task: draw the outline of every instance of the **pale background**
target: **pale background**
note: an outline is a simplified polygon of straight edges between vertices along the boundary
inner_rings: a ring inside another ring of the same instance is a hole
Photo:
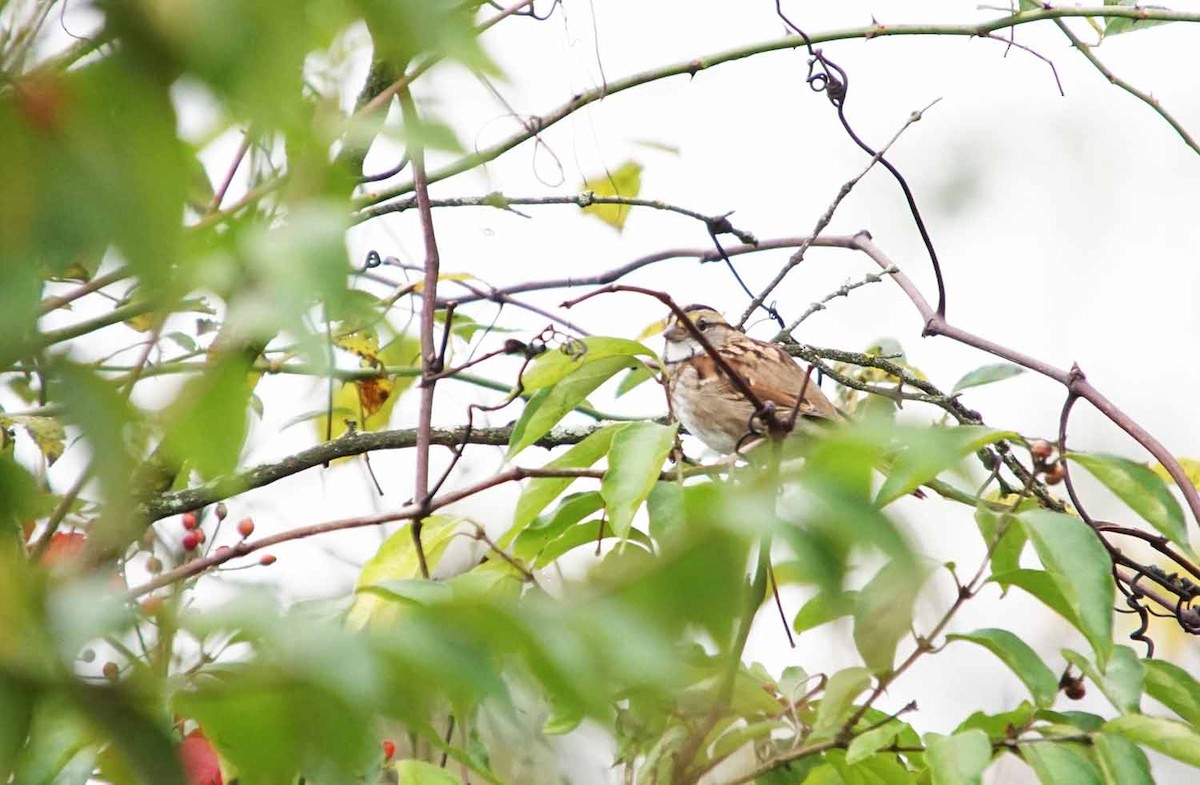
[[[1200,456],[1200,426],[1194,413],[1200,374],[1196,364],[1200,159],[1147,105],[1106,82],[1050,23],[1018,28],[1017,40],[1053,60],[1067,95],[1060,96],[1047,63],[997,41],[960,38],[892,38],[828,43],[823,49],[851,75],[847,113],[859,134],[877,147],[891,137],[912,111],[941,99],[888,156],[911,182],[943,262],[951,322],[1063,368],[1077,361],[1100,389],[1180,456]],[[807,234],[845,181],[859,172],[867,159],[842,132],[831,106],[804,84],[807,55],[798,50],[765,54],[614,95],[562,122],[478,172],[433,185],[433,196],[576,194],[583,180],[632,157],[644,164],[642,195],[713,215],[735,209],[734,224],[762,239]],[[636,72],[782,36],[771,2],[567,0],[548,22],[510,19],[485,36],[485,45],[509,77],[495,87],[521,116],[543,114],[579,92]],[[472,271],[495,285],[566,274],[593,274],[662,248],[706,247],[704,226],[681,216],[635,209],[622,234],[567,206],[522,208],[533,220],[487,208],[443,210],[435,215],[444,271]],[[231,516],[254,515],[259,533],[395,507],[411,494],[412,454],[373,454],[372,465],[388,495],[378,499],[360,463],[304,473],[232,501]],[[808,343],[859,351],[885,335],[901,341],[911,361],[943,388],[991,358],[945,339],[921,339],[919,316],[897,288],[885,282],[861,289],[805,322],[797,337]],[[906,717],[920,730],[948,731],[973,711],[1011,709],[1026,695],[1019,681],[982,649],[958,643],[915,666],[879,703],[886,711],[918,697],[921,710]],[[1117,75],[1154,94],[1187,128],[1200,132],[1195,28],[1177,23],[1110,39],[1096,52]],[[280,546],[275,568],[236,573],[228,582],[274,582],[291,599],[344,595],[384,532],[363,530]],[[878,168],[847,198],[827,231],[835,235],[869,228],[879,245],[934,299],[928,261],[895,182]],[[468,72],[447,66],[418,81],[417,92],[468,148],[486,146],[520,128],[507,109]],[[1000,14],[958,2],[791,2],[785,8],[809,32],[870,24],[973,22]],[[1080,637],[1017,591],[1001,603],[992,587],[958,613],[953,631],[1000,625],[1015,630],[1058,670],[1063,646],[1085,648]],[[1050,381],[1029,374],[963,395],[991,426],[1053,436],[1064,392]],[[766,608],[749,640],[748,655],[776,672],[793,663],[815,672],[856,663],[847,624],[807,632],[790,651],[773,608]],[[244,457],[245,465],[276,459],[314,442],[310,425],[280,430],[289,415],[321,406],[322,386],[268,376],[258,389],[267,406]],[[895,505],[932,563],[953,561],[972,573],[984,549],[968,513],[955,504],[905,501]],[[706,302],[736,317],[747,303],[724,267],[679,260],[646,269],[628,282],[667,290],[679,302]],[[773,296],[785,319],[873,266],[852,252],[814,249]],[[663,314],[657,303],[634,295],[609,295],[575,309],[568,317],[596,333],[634,337]],[[347,243],[356,263],[371,249],[417,264],[423,256],[415,211],[354,228]],[[1073,446],[1147,460],[1134,443],[1081,402],[1073,418]],[[584,737],[559,744],[572,782],[604,782],[619,776],[598,740]],[[518,489],[509,486],[457,506],[456,511],[501,532]],[[498,398],[459,383],[440,384],[436,421],[462,422],[467,402]],[[201,138],[216,121],[202,97],[179,91],[184,131]],[[741,257],[735,264],[755,291],[789,255],[784,251]],[[926,630],[953,598],[943,571],[921,605],[916,628]],[[1197,643],[1159,626],[1159,654],[1195,667]],[[502,451],[478,447],[451,484],[485,476],[502,464]],[[659,415],[662,395],[648,385],[606,409]],[[344,65],[348,103],[361,82],[370,52],[350,46]],[[1131,519],[1131,514],[1081,477],[1093,514]],[[232,132],[211,145],[207,158],[216,179],[225,171],[239,138]],[[1022,782],[1032,775],[1012,758],[989,772],[989,782]],[[1192,782],[1195,773],[1156,757],[1159,782]],[[80,463],[69,455],[50,471],[55,487],[66,487]],[[395,149],[383,144],[368,158],[368,172],[392,165]],[[547,320],[507,308],[502,318],[538,331]],[[415,424],[414,396],[396,408],[394,427]],[[1083,702],[1064,707],[1111,712],[1095,688]],[[790,616],[808,595],[795,589],[783,595]],[[477,369],[498,379],[511,379],[512,364]],[[553,292],[528,298],[551,308],[566,296]],[[907,416],[928,422],[937,411],[910,406]],[[205,603],[222,597],[218,579],[208,579]],[[466,552],[451,555],[442,574],[468,563]],[[539,466],[549,455],[533,448],[520,461]],[[469,312],[486,323],[495,307],[481,303]],[[518,416],[515,407],[492,418],[500,425]],[[1084,40],[1095,40],[1082,22],[1071,23]],[[674,146],[678,155],[655,149],[645,142]],[[177,522],[159,524],[174,537]],[[86,10],[72,24],[87,26]]]

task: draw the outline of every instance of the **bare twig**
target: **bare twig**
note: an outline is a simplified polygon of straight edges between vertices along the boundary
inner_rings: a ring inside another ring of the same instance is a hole
[[[528,282],[494,290],[490,296],[473,296],[456,298],[457,302],[464,303],[491,298],[498,294],[506,295],[551,289],[599,286],[612,283],[646,266],[673,259],[698,259],[701,263],[720,261],[723,257],[712,248],[681,248],[665,250],[644,256],[600,274],[589,276],[549,279]],[[858,249],[857,237],[836,236],[814,238],[805,237],[785,238],[762,241],[754,245],[740,245],[725,249],[727,256],[733,256],[794,247],[807,243],[813,246],[852,249]]]
[[[840,204],[851,191],[881,160],[887,152],[910,126],[922,119],[924,113],[937,103],[937,99],[921,110],[912,112],[907,120],[888,142],[874,155],[860,173],[842,185],[838,193],[814,226],[809,244],[802,244],[775,276],[751,302],[746,308],[739,319],[738,326],[742,328],[753,312],[764,302],[766,298],[802,260],[806,251],[827,227]],[[803,317],[784,330],[789,335]]]

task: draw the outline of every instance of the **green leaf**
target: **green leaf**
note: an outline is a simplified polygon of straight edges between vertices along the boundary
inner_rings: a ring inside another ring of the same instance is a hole
[[[209,365],[201,375],[187,384],[168,408],[165,417],[168,424],[164,442],[166,451],[179,463],[189,461],[204,479],[210,479],[229,473],[235,468],[247,433],[247,402],[257,377],[251,375],[250,358],[239,354],[224,357]]]
[[[1054,577],[1045,571],[1032,569],[1018,569],[994,575],[990,579],[1006,589],[1010,586],[1017,586],[1036,598],[1078,629],[1081,623],[1078,614],[1073,608]]]
[[[686,519],[685,512],[685,488],[676,482],[660,481],[654,487],[647,498],[647,512],[649,520],[649,533],[656,540],[664,542],[679,533]]]
[[[1018,748],[1023,758],[1032,767],[1042,785],[1103,785],[1100,773],[1095,765],[1077,745],[1063,742],[1032,742],[1019,744]]]
[[[1086,733],[1092,733],[1100,730],[1106,720],[1102,716],[1088,712],[1078,711],[1057,711],[1050,709],[1038,709],[1035,713],[1035,718],[1057,725],[1068,726],[1072,731],[1076,730]]]
[[[566,530],[586,517],[603,508],[604,502],[598,491],[588,491],[565,496],[552,515],[540,518],[520,532],[512,543],[511,554],[518,559],[527,559],[539,554],[546,545],[557,538]]]
[[[1020,568],[1020,559],[1028,540],[1023,528],[1017,522],[1010,514],[998,515],[981,505],[975,510],[975,521],[985,542],[991,548],[989,559],[993,575],[1006,573]]]
[[[804,604],[793,619],[793,630],[799,634],[839,618],[853,615],[859,599],[859,592],[855,590],[848,591],[820,591]]]
[[[854,616],[854,639],[857,650],[870,670],[875,673],[884,673],[892,670],[897,644],[910,630],[914,604],[924,579],[924,571],[909,563],[893,560],[884,565],[879,571],[861,590]]]
[[[1116,734],[1137,743],[1194,766],[1200,766],[1200,734],[1192,727],[1174,720],[1135,714],[1130,714],[1108,721],[1103,728],[1106,732]]]
[[[996,363],[982,366],[966,374],[958,380],[952,389],[953,394],[969,388],[981,386],[1004,380],[1021,374],[1026,370],[1022,367],[1009,363]]]
[[[1172,663],[1159,659],[1146,659],[1142,661],[1145,668],[1145,690],[1148,695],[1164,705],[1193,726],[1200,725],[1200,683],[1187,671]]]
[[[582,402],[594,390],[616,373],[636,362],[628,354],[601,358],[593,361],[587,361],[552,387],[541,389],[529,400],[513,429],[507,457],[513,457],[542,437],[569,412]]]
[[[618,385],[615,396],[619,398],[645,382],[654,378],[654,374],[647,366],[640,364],[629,371],[622,379]]]
[[[731,728],[722,734],[713,745],[712,752],[712,759],[719,760],[735,752],[749,743],[768,739],[773,732],[787,728],[786,724],[778,719],[769,719]]]
[[[1052,705],[1058,692],[1058,679],[1032,648],[1016,635],[1004,629],[989,628],[977,630],[969,633],[947,635],[947,641],[962,640],[978,644],[989,650],[1008,666],[1028,688],[1038,706],[1045,707]]]
[[[663,465],[674,443],[677,425],[665,426],[650,422],[631,422],[614,435],[609,454],[609,467],[601,482],[601,494],[605,501],[610,524],[617,537],[627,536],[634,514],[656,484]]]
[[[617,536],[608,521],[594,520],[573,524],[551,541],[541,550],[534,561],[534,566],[539,568],[544,567],[572,549],[588,543],[595,543],[600,540]],[[637,529],[629,529],[624,539],[644,545],[647,553],[653,549],[650,539]]]
[[[1030,510],[1018,516],[1031,540],[1042,563],[1062,593],[1078,620],[1078,627],[1091,644],[1102,667],[1112,650],[1112,612],[1114,588],[1111,578],[1111,561],[1097,534],[1080,519],[1069,515],[1042,510]]]
[[[401,580],[422,578],[419,560],[414,541],[411,523],[404,525],[390,536],[362,568],[356,584],[356,596],[347,616],[347,623],[352,628],[360,628],[370,623],[380,626],[385,626],[396,619],[400,606],[383,594],[366,590],[377,585],[387,586]],[[428,567],[432,572],[454,535],[461,519],[443,516],[430,516],[424,520],[421,533],[422,546]]]
[[[1135,713],[1140,711],[1140,700],[1145,679],[1145,666],[1130,647],[1122,645],[1115,646],[1103,672],[1097,670],[1087,658],[1076,652],[1064,649],[1063,654],[1067,661],[1079,668],[1091,681],[1097,685],[1113,705],[1122,713]]]
[[[1174,543],[1185,550],[1190,551],[1182,508],[1163,480],[1150,469],[1142,464],[1117,456],[1069,452],[1066,458],[1084,467],[1131,508]]]
[[[862,785],[912,785],[914,776],[899,760],[896,755],[888,753],[877,754],[851,765],[846,762],[847,754],[840,750],[831,750],[823,757],[833,765],[836,772],[836,779],[827,780],[831,783]],[[815,785],[819,782],[826,782],[810,776],[802,781],[807,785]]]
[[[1105,37],[1148,28],[1157,25],[1168,24],[1171,20],[1142,19],[1125,17],[1115,17],[1108,17],[1104,24],[1103,33]],[[1105,0],[1104,6],[1138,7],[1137,0]]]
[[[17,753],[26,743],[33,717],[33,709],[36,704],[38,696],[32,686],[9,676],[0,670],[0,704],[5,708],[0,713],[0,781],[8,782],[10,776],[16,767]]]
[[[186,780],[171,737],[169,726],[160,712],[151,712],[133,703],[131,695],[112,687],[90,687],[79,691],[74,697],[76,705],[83,714],[112,741],[122,760],[139,782],[152,782],[167,785],[185,785]]]
[[[582,190],[593,193],[597,196],[616,196],[635,198],[640,193],[642,165],[631,160],[614,169],[588,179],[583,183]],[[618,230],[622,230],[631,208],[622,204],[593,204],[582,208],[584,213],[590,214]]]
[[[585,364],[607,357],[625,356],[630,357],[641,355],[654,357],[654,352],[639,342],[621,338],[592,336],[570,342],[556,350],[549,350],[536,357],[521,376],[522,391],[529,393],[554,385]],[[639,365],[633,369],[634,373],[645,367]]]
[[[1153,785],[1154,781],[1147,756],[1138,746],[1124,737],[1108,733],[1097,733],[1092,738],[1093,748],[1105,785]]]
[[[846,756],[846,763],[850,765],[855,764],[872,756],[882,748],[891,746],[895,742],[896,738],[908,726],[898,720],[894,720],[856,735],[848,746]]]
[[[949,736],[944,736],[934,733],[925,734],[926,758],[934,785],[977,785],[981,782],[983,773],[990,764],[992,753],[991,742],[986,734],[979,730],[969,730]]]
[[[1005,431],[997,431],[981,426],[960,426],[951,428],[938,428],[909,432],[905,441],[904,449],[893,461],[885,481],[879,489],[875,501],[877,505],[882,506],[910,493],[926,482],[935,478],[944,471],[959,464],[964,457],[987,445],[1003,439],[1017,438],[1017,434]]]
[[[835,737],[854,709],[854,700],[871,685],[871,673],[864,667],[851,667],[833,674],[829,679],[820,702],[817,707],[817,714],[809,740],[814,741]]]
[[[515,506],[513,525],[498,542],[501,547],[505,547],[527,526],[536,518],[539,513],[574,482],[574,478],[531,478],[525,486]],[[622,423],[603,427],[589,435],[557,458],[546,464],[545,468],[586,468],[591,466],[609,451],[613,438],[627,424]]]
[[[1035,707],[1028,701],[1022,701],[1016,709],[994,714],[977,711],[970,715],[957,726],[955,733],[971,729],[978,729],[982,731],[995,741],[1008,738],[1010,734],[1010,728],[1017,728],[1024,727],[1031,723],[1035,716]]]

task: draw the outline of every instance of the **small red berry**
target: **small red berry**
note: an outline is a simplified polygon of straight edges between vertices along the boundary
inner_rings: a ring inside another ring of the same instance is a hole
[[[1029,449],[1032,456],[1037,460],[1044,461],[1052,456],[1054,451],[1054,446],[1048,441],[1041,439],[1037,439],[1030,443]]]
[[[1064,478],[1066,474],[1066,470],[1060,460],[1047,467],[1044,474],[1044,480],[1047,485],[1055,485],[1061,482]]]
[[[243,538],[247,538],[253,534],[255,527],[254,523],[251,518],[248,517],[241,520],[237,525],[237,531]]]
[[[221,546],[217,547],[215,552],[218,556],[226,553],[232,549],[226,545]]]
[[[269,566],[275,563],[277,560],[275,556],[270,554],[267,554],[262,556],[259,560],[260,565],[265,566]]]
[[[385,761],[389,761],[393,759],[396,751],[396,747],[393,741],[389,740],[384,740],[382,743]]]
[[[182,515],[182,524],[185,529],[190,531],[196,529],[198,525],[198,518],[194,512],[187,512]]]
[[[182,542],[183,548],[188,551],[191,551],[196,549],[200,543],[200,539],[195,531],[191,531],[184,535]]]
[[[198,527],[193,533],[197,536],[198,542],[202,544],[206,542],[207,536],[204,530]]]
[[[157,616],[161,611],[165,601],[160,597],[151,597],[144,600],[140,603],[142,609],[145,614],[149,616]]]
[[[120,675],[120,668],[114,661],[108,661],[103,664],[102,671],[104,678],[110,681],[117,681]]]
[[[146,566],[147,571],[153,574],[159,574],[163,568],[163,563],[156,557],[152,556],[147,559]]]

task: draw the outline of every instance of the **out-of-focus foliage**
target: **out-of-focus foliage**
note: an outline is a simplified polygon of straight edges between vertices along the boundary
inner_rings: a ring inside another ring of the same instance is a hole
[[[481,311],[439,309],[434,322],[453,354],[487,351],[528,359],[518,378],[456,377],[521,402],[507,442],[507,461],[541,471],[526,481],[500,535],[446,510],[406,518],[362,568],[351,597],[283,607],[260,592],[243,592],[220,606],[193,603],[204,587],[199,560],[253,544],[253,521],[232,522],[211,489],[237,494],[249,431],[268,404],[258,393],[263,374],[303,374],[325,386],[327,405],[284,418],[316,425],[315,444],[390,428],[398,400],[427,385],[411,302],[432,282],[394,280],[346,256],[346,231],[360,215],[363,155],[378,138],[451,152],[464,172],[480,165],[434,113],[441,99],[410,103],[406,84],[441,62],[497,76],[477,31],[496,5],[465,0],[137,0],[97,6],[101,26],[63,52],[52,49],[42,27],[55,2],[0,6],[0,147],[4,158],[0,202],[0,556],[0,783],[343,783],[555,782],[559,772],[529,764],[535,750],[585,724],[606,734],[630,782],[692,782],[749,755],[740,775],[768,783],[977,783],[998,756],[1019,755],[1043,782],[1149,783],[1148,749],[1200,766],[1200,683],[1183,669],[1114,643],[1110,555],[1079,516],[1039,508],[1028,486],[991,491],[999,470],[981,478],[974,459],[1023,442],[1017,434],[976,425],[898,426],[893,400],[844,389],[839,401],[854,420],[759,448],[718,470],[697,469],[682,458],[677,424],[601,417],[587,400],[608,385],[620,395],[658,376],[655,354],[639,341],[604,335],[494,344],[505,325],[488,325]],[[989,583],[1030,593],[1079,632],[1088,649],[1045,659],[1024,642],[1018,624],[951,633],[946,624],[914,640],[914,610],[937,570],[916,548],[891,505],[923,486],[967,505],[989,554],[975,582],[960,585],[959,603]],[[984,648],[1024,686],[1013,707],[924,734],[874,703],[914,660],[947,641]],[[771,671],[742,659],[749,626],[777,586],[800,586],[810,597],[789,622],[796,636],[840,619],[851,620],[855,653],[831,672]],[[1073,452],[1062,458],[1086,469],[1169,542],[1188,549],[1183,512],[1165,483],[1140,463]],[[337,75],[339,51],[367,36],[375,61],[362,96]],[[547,461],[529,457],[577,409],[605,420]],[[1113,705],[1105,716],[1062,709],[1068,664]],[[584,183],[594,196],[638,196],[643,167],[631,161]],[[458,538],[482,541],[484,557],[452,578],[428,580]],[[201,139],[182,133],[181,104],[190,100],[211,104],[216,119]],[[146,511],[165,498],[184,505],[182,545]],[[987,365],[960,378],[955,393],[1015,376],[1015,366]],[[886,370],[837,366],[854,381],[896,389],[904,381]],[[584,209],[620,231],[630,206],[596,203]],[[226,171],[204,166],[223,139],[243,146]],[[135,394],[164,375],[181,379],[153,406]],[[891,339],[871,349],[922,381]],[[438,282],[482,285],[483,269],[443,274]],[[77,469],[65,485],[47,470],[70,460]],[[1109,19],[1104,34],[1138,29],[1135,20]],[[399,126],[385,118],[394,103],[405,104]],[[571,572],[590,553],[587,573]]]

